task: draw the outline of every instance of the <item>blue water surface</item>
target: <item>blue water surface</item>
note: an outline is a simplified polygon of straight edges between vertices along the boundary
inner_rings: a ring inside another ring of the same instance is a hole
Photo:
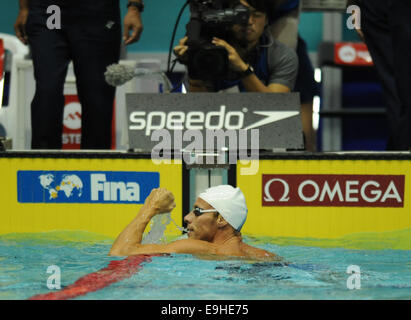
[[[76,298],[80,300],[91,299],[159,299],[163,300],[196,299],[233,299],[237,300],[272,299],[411,299],[411,250],[355,250],[339,248],[322,248],[257,242],[255,245],[282,256],[289,264],[231,260],[225,261],[205,260],[196,258],[190,255],[174,255],[155,257],[149,262],[144,263],[142,269],[129,278],[113,284],[101,290]],[[123,259],[106,256],[111,246],[111,241],[89,242],[51,241],[42,241],[26,239],[0,239],[0,299],[26,299],[36,294],[52,292],[47,287],[47,280],[50,275],[46,271],[49,266],[56,265],[61,269],[61,284],[63,288],[73,283],[81,277],[106,267],[110,261]],[[347,272],[347,268],[353,264],[360,268],[360,289],[347,289],[347,280],[350,276]],[[245,238],[246,242],[253,245],[253,240]]]

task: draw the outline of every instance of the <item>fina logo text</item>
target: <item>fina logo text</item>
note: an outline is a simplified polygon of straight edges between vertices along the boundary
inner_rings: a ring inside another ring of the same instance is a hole
[[[159,172],[111,171],[36,171],[19,171],[17,176],[18,200],[21,203],[111,203],[134,204],[142,204],[153,188],[159,188],[160,176]]]
[[[111,181],[111,182],[106,180],[106,174],[91,174],[91,201],[99,201],[102,194],[104,201],[123,201],[136,202],[140,201],[140,187],[138,183],[134,182],[127,182],[117,181],[119,182]]]

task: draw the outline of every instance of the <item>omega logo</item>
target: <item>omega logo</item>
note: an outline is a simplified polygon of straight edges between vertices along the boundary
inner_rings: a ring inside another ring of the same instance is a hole
[[[391,176],[327,175],[263,175],[263,183],[262,187],[263,195],[262,201],[264,206],[365,206],[388,207],[404,207],[404,188],[405,176]]]

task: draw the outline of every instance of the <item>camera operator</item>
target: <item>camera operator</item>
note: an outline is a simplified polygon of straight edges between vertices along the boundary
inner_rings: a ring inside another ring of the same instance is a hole
[[[239,3],[248,8],[250,14],[247,25],[242,25],[234,24],[231,28],[232,37],[229,39],[224,39],[213,37],[212,44],[218,47],[222,47],[226,49],[228,54],[229,66],[230,71],[235,73],[236,77],[232,79],[228,75],[226,79],[218,79],[206,80],[189,78],[189,92],[216,92],[233,88],[237,86],[240,92],[271,92],[278,93],[290,92],[294,87],[298,69],[298,59],[295,52],[291,49],[274,39],[267,30],[268,22],[267,12],[268,8],[266,0],[240,0]],[[174,48],[174,52],[181,62],[187,64],[187,55],[189,48],[188,43],[188,36],[180,40],[179,45]]]

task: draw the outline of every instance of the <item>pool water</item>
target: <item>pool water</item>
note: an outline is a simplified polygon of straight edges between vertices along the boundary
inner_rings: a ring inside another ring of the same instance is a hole
[[[150,262],[144,262],[140,271],[128,278],[96,291],[74,299],[173,299],[232,299],[236,300],[271,299],[411,299],[411,250],[385,249],[349,249],[337,246],[335,241],[326,242],[322,241],[320,247],[314,240],[277,239],[244,237],[245,242],[278,254],[291,264],[287,265],[269,262],[252,262],[233,260],[222,261],[208,260],[201,260],[190,255],[174,255],[153,257]],[[52,275],[47,273],[47,268],[53,264],[61,269],[61,284],[63,288],[70,285],[83,276],[106,267],[111,261],[123,259],[106,256],[113,241],[84,233],[59,233],[0,236],[0,299],[26,299],[38,294],[52,292],[47,287],[47,279]],[[347,268],[353,264],[360,268],[360,289],[347,289],[347,280],[351,275],[347,273]],[[81,241],[70,241],[70,239],[81,239]]]

